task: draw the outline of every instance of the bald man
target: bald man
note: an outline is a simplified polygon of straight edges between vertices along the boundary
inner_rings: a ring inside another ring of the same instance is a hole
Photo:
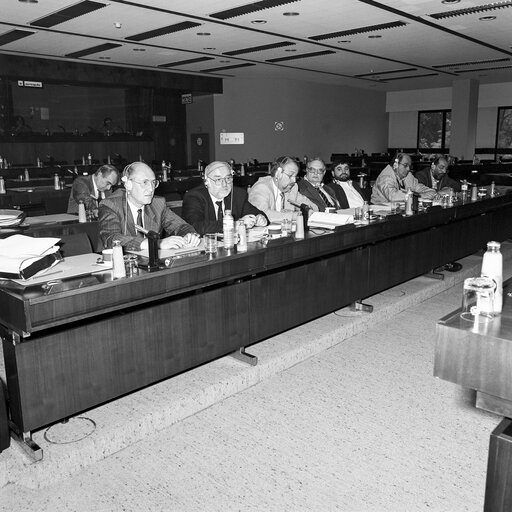
[[[134,162],[125,168],[122,178],[124,189],[120,189],[99,204],[99,233],[101,242],[105,248],[111,248],[114,240],[120,240],[122,246],[129,250],[146,250],[149,244],[142,234],[134,226],[139,225],[149,231],[160,233],[164,230],[169,236],[159,241],[161,249],[171,249],[189,246],[193,247],[198,245],[200,241],[199,237],[194,228],[169,209],[163,197],[154,196],[155,190],[159,184],[152,169],[146,164],[142,162]]]

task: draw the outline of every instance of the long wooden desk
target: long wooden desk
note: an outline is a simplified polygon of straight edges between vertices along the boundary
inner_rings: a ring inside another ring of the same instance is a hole
[[[247,346],[376,293],[482,248],[489,239],[501,240],[512,236],[512,194],[446,209],[434,208],[428,213],[406,218],[399,215],[362,227],[344,226],[338,231],[320,235],[309,233],[305,240],[281,239],[264,244],[251,242],[246,253],[219,250],[218,256],[210,258],[203,254],[173,260],[170,267],[160,271],[114,281],[108,272],[87,278],[64,281],[49,291],[41,286],[25,287],[6,283],[0,287],[0,325],[6,369],[12,429],[30,445],[30,433],[44,426]]]
[[[476,391],[476,407],[495,413],[506,417],[491,434],[489,451],[485,503],[484,510],[488,512],[509,512],[512,508],[512,422],[512,322],[512,297],[506,293],[512,291],[512,280],[504,286],[504,301],[502,314],[488,323],[476,324],[460,318],[460,309],[449,314],[438,322],[434,370],[435,376]]]

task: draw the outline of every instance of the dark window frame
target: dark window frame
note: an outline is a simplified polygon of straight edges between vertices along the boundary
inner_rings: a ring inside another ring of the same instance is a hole
[[[511,110],[512,112],[512,106],[501,106],[497,108],[496,127],[495,144],[494,146],[496,151],[504,149],[511,149],[509,148],[502,148],[498,147],[499,134],[500,122],[500,112],[504,110]],[[510,151],[512,154],[512,149]]]
[[[434,150],[439,153],[448,152],[450,147],[446,147],[446,121],[447,113],[452,113],[451,109],[434,109],[432,110],[424,110],[418,111],[417,126],[417,143],[416,145],[419,150],[430,151]],[[440,148],[422,148],[420,145],[420,120],[422,114],[439,114],[440,112],[442,115],[442,135],[441,139],[442,143]]]

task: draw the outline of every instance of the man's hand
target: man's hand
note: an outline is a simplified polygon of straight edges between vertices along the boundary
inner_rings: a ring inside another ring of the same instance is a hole
[[[198,234],[196,233],[187,233],[183,238],[185,242],[185,245],[191,247],[195,247],[199,245],[200,243],[200,238]]]
[[[256,220],[255,225],[259,227],[263,227],[267,225],[267,220],[264,215],[260,214],[259,213],[256,217]]]

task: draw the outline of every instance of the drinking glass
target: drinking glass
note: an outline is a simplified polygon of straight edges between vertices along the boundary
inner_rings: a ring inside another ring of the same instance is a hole
[[[494,315],[494,291],[496,287],[496,283],[492,279],[485,277],[476,277],[466,279],[464,283],[462,307],[461,318],[474,322],[487,322],[493,319]]]
[[[218,244],[217,241],[217,234],[215,233],[208,233],[204,235],[205,254],[213,254],[217,253]]]

